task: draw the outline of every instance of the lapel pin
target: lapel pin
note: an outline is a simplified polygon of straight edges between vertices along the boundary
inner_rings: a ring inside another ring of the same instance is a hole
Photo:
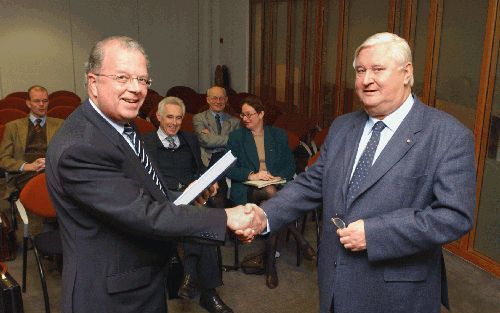
[[[406,143],[410,144],[412,142],[410,141],[412,140],[408,139],[407,138]]]

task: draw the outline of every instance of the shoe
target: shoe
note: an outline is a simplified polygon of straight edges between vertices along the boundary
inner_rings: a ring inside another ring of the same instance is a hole
[[[273,268],[267,273],[266,274],[266,284],[269,289],[274,289],[278,286],[279,282],[277,272],[275,268]]]
[[[200,303],[199,301],[200,306],[204,308],[206,310],[211,313],[233,313],[233,310],[227,306],[217,294],[213,296],[206,296],[202,294],[202,296],[200,296]]]
[[[192,299],[196,297],[197,293],[196,282],[195,284],[194,280],[191,275],[187,274],[184,277],[183,282],[179,289],[178,294],[179,297],[185,299]]]
[[[301,250],[304,258],[310,261],[316,261],[317,257],[316,253],[312,247],[308,244],[306,244],[301,247]]]

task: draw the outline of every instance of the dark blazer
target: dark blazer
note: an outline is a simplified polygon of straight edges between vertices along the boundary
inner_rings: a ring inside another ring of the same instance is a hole
[[[448,114],[427,106],[416,99],[414,105],[376,161],[352,203],[346,203],[347,188],[361,134],[368,116],[365,112],[357,112],[341,116],[334,120],[317,162],[306,172],[300,175],[274,197],[263,204],[272,231],[296,219],[307,211],[323,205],[322,238],[318,253],[318,272],[321,312],[328,312],[333,299],[335,313],[412,312],[440,313],[440,301],[447,303],[446,275],[442,256],[441,245],[459,238],[471,228],[475,203],[474,143],[472,133]],[[364,220],[367,250],[360,252],[347,251],[340,243],[335,228],[329,219],[338,214],[347,224],[360,219]]]
[[[247,180],[250,173],[259,171],[259,162],[256,145],[251,131],[246,128],[240,128],[230,133],[228,141],[228,150],[231,150],[233,154],[237,159],[236,164],[228,171],[227,175],[231,180],[231,185],[230,198],[236,204],[243,204],[247,203],[247,195],[248,187],[242,183]],[[283,129],[270,126],[264,126],[264,142],[266,165],[267,169],[272,175],[284,178],[288,181],[292,180],[295,170],[295,164],[293,156],[288,145],[288,137]]]
[[[170,237],[191,236],[223,241],[226,229],[226,217],[224,211],[190,206],[175,206],[169,201],[170,195],[164,195],[154,183],[125,139],[91,107],[87,100],[68,118],[52,140],[47,153],[46,165],[47,185],[58,216],[63,247],[64,265],[62,277],[62,312],[166,312],[164,268],[168,254],[164,241]]]
[[[202,162],[201,157],[201,152],[197,137],[193,133],[185,132],[181,130],[177,133],[177,136],[181,137],[185,140],[191,151],[193,155],[196,164],[196,168],[197,176],[199,176],[204,172],[205,168]],[[143,138],[144,146],[148,154],[155,163],[157,163],[158,157],[158,148],[164,147],[158,136],[156,131],[144,135]]]

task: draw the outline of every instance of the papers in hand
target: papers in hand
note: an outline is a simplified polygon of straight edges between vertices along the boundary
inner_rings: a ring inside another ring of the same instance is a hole
[[[243,182],[244,184],[252,186],[259,188],[262,188],[270,185],[281,184],[285,184],[286,182],[286,180],[281,178],[282,177],[276,177],[276,178],[269,180],[259,180],[247,181]]]
[[[229,151],[221,158],[211,167],[197,180],[190,185],[174,202],[175,205],[185,205],[191,203],[200,193],[211,185],[221,177],[222,177],[232,164],[236,161],[236,157]]]

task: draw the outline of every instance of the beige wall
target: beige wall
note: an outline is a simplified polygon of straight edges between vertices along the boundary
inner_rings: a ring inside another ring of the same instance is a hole
[[[234,89],[241,91],[247,89],[247,60],[248,40],[242,39],[248,36],[248,20],[242,20],[240,16],[248,17],[248,5],[246,0],[140,0],[2,0],[0,6],[0,99],[11,92],[25,90],[33,84],[40,84],[45,86],[51,91],[63,89],[74,91],[83,98],[85,97],[84,76],[83,65],[94,42],[110,35],[127,35],[138,39],[144,46],[150,58],[153,89],[164,95],[168,88],[175,85],[184,85],[203,92],[213,81],[213,72],[216,64],[232,64],[233,79],[237,84]],[[231,38],[230,45],[219,46],[220,33],[216,27],[222,26],[224,35]],[[219,20],[220,10],[239,13]],[[231,53],[230,49],[236,49],[238,53]]]

